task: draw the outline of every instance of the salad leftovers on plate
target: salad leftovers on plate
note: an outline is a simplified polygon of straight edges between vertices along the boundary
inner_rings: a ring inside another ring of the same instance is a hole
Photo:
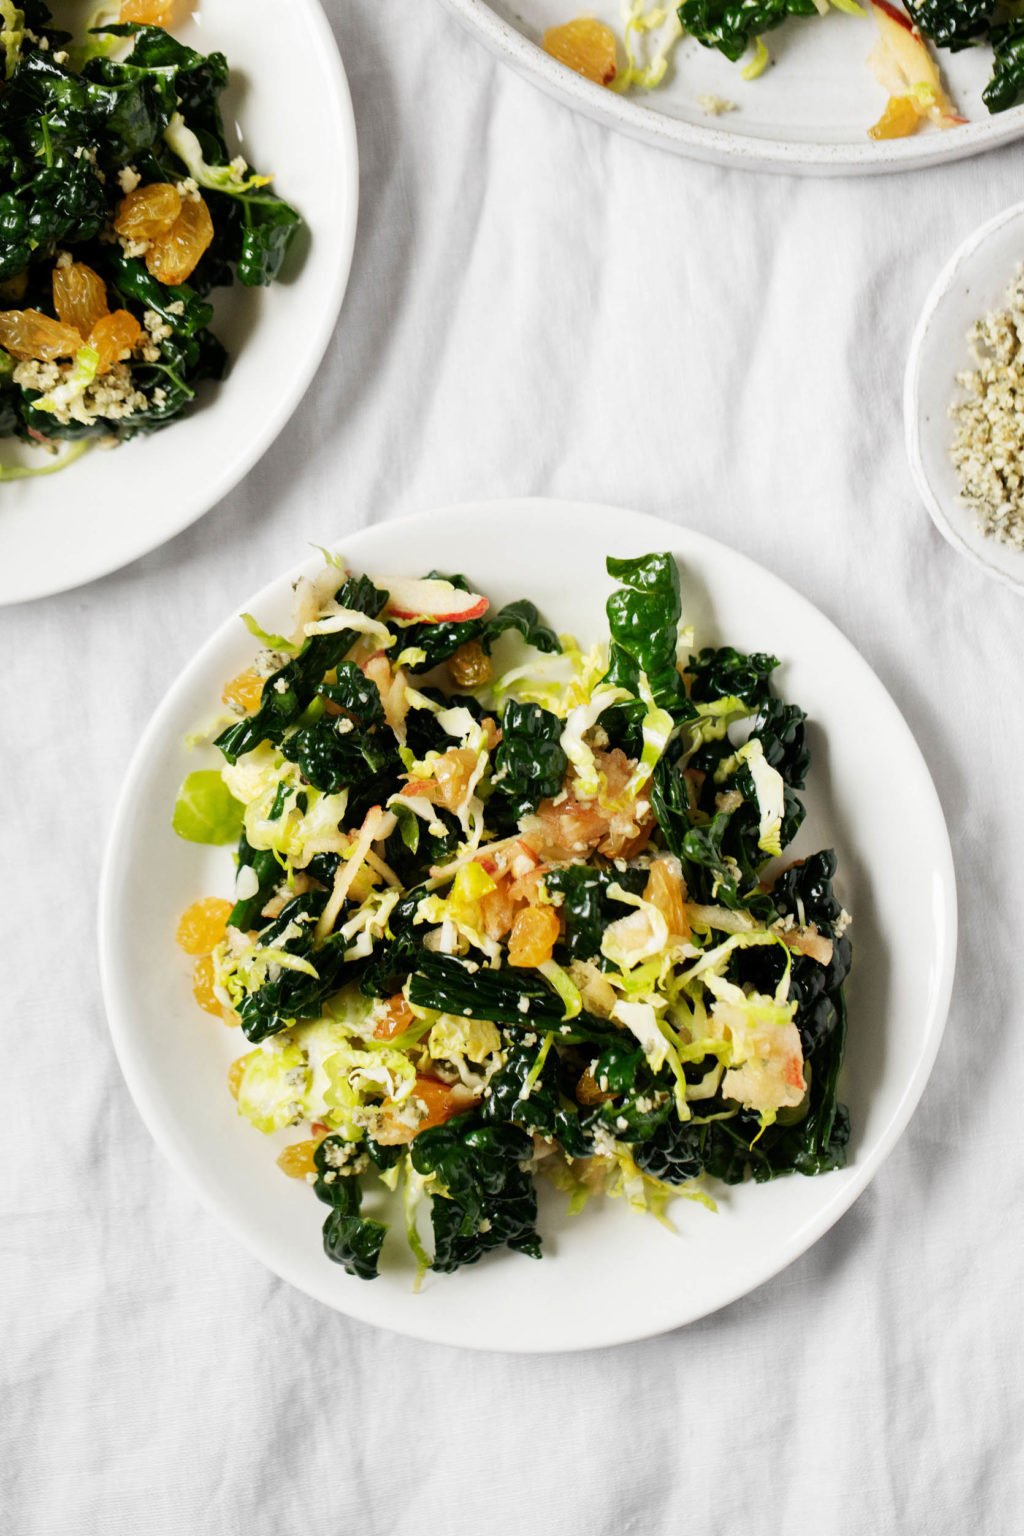
[[[772,62],[763,36],[791,19],[824,18],[833,10],[863,19],[870,10],[878,34],[868,62],[889,97],[883,113],[867,133],[877,140],[913,135],[925,122],[944,129],[963,123],[943,85],[933,48],[955,52],[984,43],[992,49],[992,76],[982,95],[989,112],[1003,112],[1024,98],[1024,21],[1017,7],[1002,0],[905,0],[905,8],[878,0],[766,0],[684,0],[679,6],[651,4],[649,0],[625,0],[622,40],[608,24],[585,14],[545,31],[543,48],[563,64],[598,84],[616,91],[657,88],[665,78],[677,43],[687,35],[735,63],[745,59],[740,72],[743,80],[756,80]],[[700,105],[713,116],[732,109],[736,104],[717,96],[701,96]]]
[[[842,1167],[850,1123],[837,1091],[846,1035],[843,986],[851,961],[848,919],[833,891],[834,853],[784,860],[805,815],[799,795],[810,765],[804,713],[774,691],[775,657],[695,644],[682,619],[679,573],[670,553],[609,560],[608,641],[588,648],[550,628],[526,598],[496,609],[460,575],[357,576],[333,553],[317,577],[298,580],[293,633],[269,634],[244,615],[262,649],[223,690],[230,717],[214,727],[223,765],[188,775],[174,809],[174,830],[191,841],[238,845],[232,897],[201,897],[182,916],[177,938],[195,961],[193,988],[200,1007],[240,1028],[250,1045],[228,1072],[239,1112],[265,1134],[304,1127],[278,1158],[284,1172],[308,1182],[328,1208],[323,1234],[326,1255],[363,1279],[376,1276],[387,1227],[364,1185],[369,1174],[402,1196],[405,1233],[420,1270],[453,1271],[502,1246],[540,1257],[535,1179],[544,1175],[568,1195],[572,1211],[603,1192],[660,1216],[675,1194],[713,1204],[700,1176],[732,1183]]]
[[[228,354],[209,327],[214,313],[209,293],[224,284],[267,285],[276,278],[301,219],[227,144],[219,101],[230,79],[223,53],[202,54],[174,40],[166,30],[175,0],[128,0],[100,7],[79,40],[56,27],[44,0],[0,0],[0,435],[39,445],[54,457],[40,464],[0,467],[0,480],[62,469],[97,439],[109,444],[165,426],[187,409],[202,381],[224,377]],[[73,449],[57,458],[59,444],[71,441]]]

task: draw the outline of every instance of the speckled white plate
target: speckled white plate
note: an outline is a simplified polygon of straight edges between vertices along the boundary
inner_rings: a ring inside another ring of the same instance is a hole
[[[989,48],[973,48],[954,55],[941,51],[943,72],[959,110],[971,121],[953,130],[923,132],[907,139],[876,143],[867,137],[867,128],[880,116],[886,97],[866,63],[877,36],[873,20],[834,12],[825,18],[793,19],[764,39],[776,65],[755,81],[743,81],[739,66],[686,37],[677,49],[669,76],[657,90],[620,96],[577,75],[545,54],[539,43],[546,28],[582,14],[597,15],[621,33],[624,3],[612,0],[444,0],[447,5],[485,45],[545,91],[588,116],[653,145],[720,165],[821,175],[895,171],[960,159],[1024,137],[1024,106],[992,117],[980,99],[992,69]],[[705,94],[735,102],[736,110],[715,118],[707,115],[698,99]]]
[[[620,509],[546,501],[475,504],[361,530],[336,545],[356,568],[387,575],[457,567],[498,603],[528,594],[555,626],[589,641],[604,634],[605,557],[671,549],[680,560],[685,611],[702,643],[729,643],[783,657],[780,688],[810,712],[814,758],[797,853],[834,845],[839,859],[838,893],[854,915],[849,1044],[841,1090],[854,1124],[848,1168],[823,1176],[717,1190],[718,1214],[680,1200],[673,1206],[676,1234],[616,1201],[593,1201],[579,1217],[568,1216],[565,1195],[542,1187],[540,1222],[546,1256],[540,1264],[504,1250],[453,1276],[431,1275],[415,1295],[412,1262],[399,1230],[387,1238],[379,1279],[366,1283],[341,1272],[321,1251],[323,1209],[309,1188],[282,1177],[274,1158],[295,1132],[264,1138],[237,1114],[224,1080],[229,1063],[247,1048],[239,1033],[198,1010],[190,993],[191,964],[174,946],[177,917],[197,896],[231,891],[232,854],[179,841],[171,831],[171,811],[179,781],[205,757],[185,747],[185,735],[216,712],[221,685],[251,660],[253,640],[232,614],[186,669],[160,706],[129,768],[108,846],[99,907],[102,981],[112,1035],[129,1088],[155,1139],[206,1205],[274,1272],[340,1312],[417,1337],[483,1349],[557,1351],[611,1344],[660,1332],[708,1314],[762,1283],[802,1253],[851,1206],[905,1128],[928,1078],[943,1029],[954,969],[956,906],[952,860],[943,816],[924,761],[898,710],[864,660],[826,618],[784,583],[743,556],[685,528]],[[293,570],[241,605],[272,630],[288,626]]]
[[[0,483],[0,604],[13,603],[74,587],[117,569],[161,544],[195,521],[233,488],[269,447],[298,405],[330,342],[347,283],[355,234],[358,194],[356,133],[347,83],[331,30],[317,0],[289,0],[287,46],[281,47],[281,11],[277,0],[194,0],[175,35],[204,52],[222,49],[232,68],[232,81],[223,99],[229,135],[258,168],[274,175],[276,189],[299,209],[305,222],[288,259],[282,279],[267,289],[215,291],[213,328],[231,353],[231,374],[221,385],[204,385],[195,409],[165,430],[106,452],[96,450],[53,477]],[[39,463],[33,452],[6,441],[0,445],[4,462]]]
[[[973,511],[960,499],[958,476],[949,455],[955,429],[948,413],[951,402],[962,396],[954,376],[975,365],[966,335],[973,322],[990,310],[1003,308],[1006,290],[1024,259],[1024,206],[1021,202],[984,224],[963,243],[939,276],[925,304],[912,341],[905,379],[904,406],[907,450],[914,479],[932,519],[947,541],[959,552],[997,580],[1024,593],[1024,553],[984,535],[978,529]]]

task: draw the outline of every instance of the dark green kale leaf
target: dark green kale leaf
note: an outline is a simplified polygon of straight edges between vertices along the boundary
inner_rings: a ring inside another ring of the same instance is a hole
[[[918,29],[935,44],[955,52],[971,45],[988,32],[992,14],[996,8],[996,0],[906,0],[906,9]]]
[[[265,683],[260,707],[255,714],[227,728],[215,741],[230,764],[265,740],[280,742],[288,728],[296,722],[314,699],[327,671],[340,665],[358,638],[356,631],[346,629],[339,632],[308,637],[299,654],[284,665]],[[376,588],[367,576],[346,578],[336,594],[336,601],[342,607],[376,617],[384,607],[388,595]]]
[[[691,679],[690,697],[696,702],[709,702],[728,697],[737,697],[753,710],[768,703],[771,696],[771,674],[779,665],[777,658],[761,653],[746,654],[727,647],[705,647],[695,656],[690,656],[686,669]]]
[[[196,336],[208,326],[213,317],[213,306],[189,285],[168,286],[154,280],[140,260],[126,257],[118,245],[104,246],[102,258],[97,267],[125,304],[153,310],[171,327],[179,338]],[[181,312],[176,309],[179,304],[183,306]]]
[[[523,816],[534,811],[542,800],[556,796],[561,789],[569,762],[560,744],[563,722],[555,715],[537,704],[508,701],[501,722],[502,738],[494,757],[493,791],[487,806],[488,820],[500,834],[510,834]]]
[[[470,969],[459,959],[420,949],[409,979],[408,999],[415,1005],[530,1030],[556,1029],[562,1041],[593,1039],[602,1041],[619,1032],[617,1027],[584,1011],[565,1024],[563,1000],[536,971],[525,969]]]
[[[282,878],[281,868],[272,850],[257,850],[252,847],[243,831],[240,838],[237,857],[238,869],[249,867],[253,869],[258,882],[258,888],[253,896],[237,901],[228,918],[228,924],[244,933],[260,926],[260,914]]]
[[[1002,112],[1014,106],[1024,95],[1024,19],[1018,19],[993,28],[990,35],[994,58],[993,76],[983,92],[983,101],[991,113]]]
[[[708,1127],[689,1122],[680,1122],[676,1109],[670,1108],[651,1135],[633,1147],[633,1155],[638,1167],[649,1176],[668,1184],[682,1184],[699,1176],[704,1170]]]
[[[332,1208],[323,1226],[324,1249],[327,1256],[357,1278],[371,1280],[377,1277],[380,1253],[387,1229],[384,1223],[360,1216],[362,1196],[358,1175],[345,1170],[353,1155],[353,1147],[340,1136],[329,1136],[321,1142],[314,1156],[317,1175],[314,1187],[318,1197]]]
[[[280,749],[289,760],[298,763],[305,780],[324,793],[337,794],[341,789],[357,786],[369,788],[371,804],[386,796],[389,788],[397,789],[402,766],[394,736],[386,723],[379,690],[353,662],[342,662],[337,669],[337,681],[332,684],[318,683],[315,693],[343,711],[340,715],[323,715],[284,738]]]
[[[704,46],[717,49],[733,62],[737,61],[756,38],[779,26],[791,16],[813,16],[819,14],[813,0],[684,0],[678,8],[678,16],[686,31]]]
[[[609,923],[627,914],[629,908],[609,894],[609,888],[615,884],[635,895],[642,894],[648,878],[645,870],[627,866],[621,870],[611,867],[601,868],[583,864],[573,864],[545,871],[544,882],[549,892],[562,896],[560,911],[565,925],[563,943],[571,959],[596,959],[600,957],[602,936]]]
[[[690,718],[695,712],[688,703],[683,682],[676,664],[681,602],[678,568],[675,558],[669,553],[658,553],[631,559],[607,559],[607,573],[622,584],[609,598],[606,606],[611,636],[607,682],[637,693],[640,673],[645,673],[656,703],[671,713],[676,720]]]
[[[448,1272],[478,1261],[486,1252],[504,1246],[539,1259],[542,1241],[536,1229],[537,1201],[533,1179],[523,1166],[533,1152],[530,1135],[512,1124],[484,1125],[475,1114],[461,1116],[415,1137],[411,1149],[412,1166],[422,1175],[435,1175],[440,1189],[432,1196],[431,1211],[435,1252],[431,1269]]]
[[[319,1017],[326,999],[344,984],[346,942],[338,934],[330,934],[319,947],[315,941],[316,922],[328,899],[325,891],[310,891],[291,900],[276,918],[260,932],[257,948],[261,950],[276,949],[309,962],[315,968],[316,975],[283,967],[272,980],[270,974],[255,988],[246,992],[237,1009],[243,1033],[252,1043],[257,1043],[301,1020]],[[285,938],[285,931],[294,924],[299,926],[298,933]]]
[[[762,702],[750,736],[761,741],[766,761],[781,774],[787,786],[793,789],[803,789],[810,766],[810,754],[806,737],[806,714],[796,706],[788,705],[773,696]]]
[[[591,1156],[595,1147],[587,1129],[589,1123],[568,1091],[572,1084],[562,1081],[562,1068],[558,1052],[549,1050],[539,1074],[526,1092],[527,1080],[535,1068],[540,1047],[514,1043],[507,1051],[505,1063],[488,1084],[488,1093],[480,1107],[480,1118],[486,1124],[511,1122],[526,1131],[556,1140],[570,1158]]]

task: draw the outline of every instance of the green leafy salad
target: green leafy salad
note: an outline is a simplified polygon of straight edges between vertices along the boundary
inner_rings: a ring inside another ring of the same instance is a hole
[[[199,1005],[239,1027],[252,1046],[228,1074],[240,1113],[265,1134],[305,1127],[279,1158],[283,1171],[306,1180],[328,1208],[322,1235],[327,1256],[364,1279],[375,1277],[387,1226],[363,1205],[368,1177],[402,1193],[406,1234],[421,1270],[452,1271],[502,1246],[539,1258],[536,1181],[543,1174],[568,1194],[572,1211],[602,1192],[659,1215],[675,1194],[710,1202],[701,1175],[731,1183],[842,1167],[850,1121],[836,1094],[847,1031],[842,987],[850,966],[849,918],[833,893],[834,853],[783,862],[805,812],[798,796],[810,765],[803,712],[774,692],[775,657],[694,645],[682,621],[679,572],[669,553],[606,562],[616,585],[607,603],[609,642],[588,650],[548,627],[528,599],[495,609],[458,574],[414,579],[353,575],[332,555],[317,578],[299,581],[294,634],[270,636],[244,617],[265,648],[223,691],[232,719],[215,739],[224,765],[188,776],[174,811],[176,831],[198,842],[239,842],[233,899],[201,898],[182,917],[178,940],[196,959],[194,989]]]
[[[172,0],[128,0],[100,7],[78,40],[56,27],[43,0],[0,0],[0,436],[38,444],[55,455],[61,443],[72,442],[72,450],[48,463],[0,468],[0,480],[62,468],[98,438],[111,443],[168,425],[190,405],[203,381],[223,378],[229,357],[212,329],[211,291],[237,280],[252,288],[275,280],[300,222],[299,214],[228,148],[219,102],[230,76],[223,53],[200,54],[145,19],[170,17]]]

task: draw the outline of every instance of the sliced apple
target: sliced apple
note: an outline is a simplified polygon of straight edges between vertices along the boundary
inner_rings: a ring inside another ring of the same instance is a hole
[[[483,616],[490,606],[487,598],[479,594],[463,591],[447,581],[432,579],[389,578],[373,578],[376,586],[389,592],[385,612],[397,618],[439,623],[472,620]]]
[[[920,121],[929,118],[943,128],[962,124],[965,120],[957,114],[942,84],[939,69],[922,35],[907,15],[884,0],[872,0],[871,6],[881,40],[869,59],[877,77],[890,93],[890,102],[899,99],[899,110],[890,104],[876,128],[881,130],[888,114],[892,119],[889,133],[871,131],[874,137],[904,136],[908,132],[907,104],[912,104]]]

